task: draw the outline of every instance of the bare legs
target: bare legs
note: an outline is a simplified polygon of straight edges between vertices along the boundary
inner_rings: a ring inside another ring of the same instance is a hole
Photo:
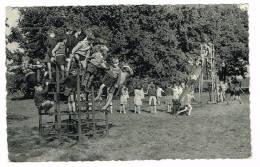
[[[136,113],[140,114],[141,112],[141,106],[139,105],[135,105],[135,113]]]

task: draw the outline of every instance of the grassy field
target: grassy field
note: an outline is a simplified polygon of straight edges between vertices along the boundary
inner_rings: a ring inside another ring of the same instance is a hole
[[[147,160],[151,159],[155,160],[164,159],[191,159],[234,158],[247,158],[251,156],[250,135],[249,104],[248,95],[243,95],[244,104],[239,104],[238,102],[218,104],[193,105],[194,109],[190,116],[182,116],[176,117],[171,115],[165,111],[166,106],[162,106],[158,107],[158,114],[150,114],[146,101],[140,115],[133,113],[133,99],[130,100],[127,114],[121,114],[114,112],[109,118],[113,125],[110,129],[109,135],[103,138],[96,138],[98,139],[84,137],[82,144],[77,144],[75,140],[71,139],[67,139],[63,145],[58,145],[58,140],[48,141],[41,139],[38,135],[38,116],[32,100],[22,100],[12,101],[9,96],[7,102],[8,139],[9,159],[12,161],[70,161],[117,160]]]

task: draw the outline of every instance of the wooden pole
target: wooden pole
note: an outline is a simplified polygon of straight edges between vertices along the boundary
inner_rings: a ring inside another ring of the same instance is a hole
[[[59,80],[60,78],[58,65],[56,65],[56,105],[57,115],[58,131],[58,136],[60,143],[61,141],[61,121],[60,106],[60,82]]]
[[[96,109],[95,104],[95,97],[94,92],[94,88],[92,85],[91,89],[92,97],[92,108],[91,106],[92,112],[92,116],[93,130],[93,135],[95,139],[96,136],[96,124],[95,111],[95,107]]]
[[[43,129],[42,128],[42,118],[41,111],[42,110],[38,109],[39,119],[39,135],[42,136]]]
[[[81,129],[82,131],[81,127],[82,129],[81,122],[81,113],[80,98],[80,68],[78,68],[77,73],[77,104],[78,108],[77,106],[78,112],[78,141],[81,142],[82,133]]]

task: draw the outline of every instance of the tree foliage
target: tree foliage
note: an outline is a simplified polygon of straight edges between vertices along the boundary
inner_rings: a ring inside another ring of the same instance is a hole
[[[228,62],[227,66],[229,74],[234,74],[240,71],[242,75],[245,71],[241,63],[248,64],[248,18],[247,11],[243,11],[236,5],[181,5],[169,6],[171,5],[159,6],[144,5],[138,6],[120,6],[93,6],[81,7],[77,6],[61,7],[46,7],[20,8],[21,18],[19,26],[23,39],[21,45],[30,56],[34,58],[38,57],[42,58],[46,50],[44,43],[46,36],[46,32],[52,27],[56,30],[62,32],[69,26],[74,28],[91,29],[97,37],[103,38],[106,40],[112,56],[119,56],[120,60],[131,64],[134,69],[136,76],[143,77],[147,76],[161,80],[180,80],[186,78],[189,72],[187,64],[188,57],[194,57],[199,56],[200,43],[205,42],[210,42],[214,44],[216,50],[217,68],[222,61]],[[13,38],[21,39],[14,29]]]

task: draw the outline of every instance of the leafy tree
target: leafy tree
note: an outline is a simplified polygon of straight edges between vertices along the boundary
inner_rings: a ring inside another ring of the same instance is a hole
[[[244,64],[248,64],[248,16],[246,11],[242,11],[237,5],[164,5],[156,6],[146,5],[126,6],[122,5],[116,6],[91,6],[81,7],[77,6],[59,7],[49,7],[19,8],[22,17],[19,23],[19,30],[21,34],[17,33],[17,30],[13,30],[12,36],[7,39],[17,39],[30,57],[34,58],[38,57],[42,59],[46,50],[44,45],[47,30],[53,28],[62,34],[68,26],[75,28],[88,29],[92,30],[97,38],[102,38],[106,40],[112,56],[118,56],[120,60],[129,63],[134,68],[136,77],[143,77],[148,76],[152,78],[156,78],[160,81],[172,80],[173,81],[186,79],[190,71],[187,63],[188,59],[198,57],[200,52],[200,44],[204,42],[210,42],[215,45],[216,53],[217,68],[220,69],[220,65],[222,61],[227,62],[227,66],[229,75],[235,74],[239,71],[243,75],[245,71]]]

